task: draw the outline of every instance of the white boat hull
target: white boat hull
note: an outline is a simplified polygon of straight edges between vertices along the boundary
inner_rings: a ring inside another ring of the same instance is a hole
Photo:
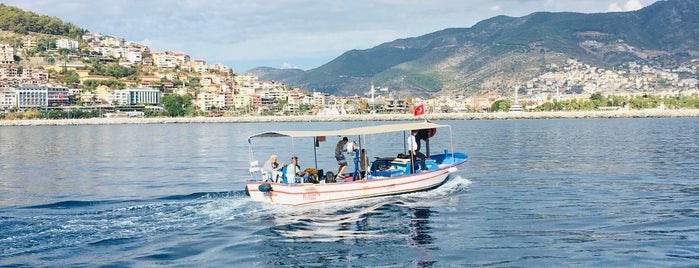
[[[246,182],[246,191],[253,200],[276,204],[291,205],[302,205],[325,202],[356,199],[387,195],[401,194],[431,189],[439,186],[444,183],[450,173],[457,169],[454,167],[428,171],[414,174],[395,177],[345,182],[311,184],[313,183],[287,184],[270,182],[252,181]]]

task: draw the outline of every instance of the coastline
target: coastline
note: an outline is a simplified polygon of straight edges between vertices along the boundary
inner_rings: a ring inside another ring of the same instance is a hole
[[[684,117],[699,117],[699,109],[682,109],[678,110],[658,109],[646,109],[644,110],[589,111],[543,112],[509,112],[487,113],[453,113],[427,114],[416,117],[411,114],[378,114],[319,116],[312,115],[294,116],[250,116],[228,117],[182,117],[172,118],[168,117],[146,118],[100,118],[78,119],[35,119],[13,120],[0,120],[0,126],[43,126],[123,124],[168,124],[183,123],[187,124],[196,123],[253,123],[276,122],[328,122],[351,121],[398,121],[421,120],[506,120],[529,119],[575,119],[598,118],[661,118]]]

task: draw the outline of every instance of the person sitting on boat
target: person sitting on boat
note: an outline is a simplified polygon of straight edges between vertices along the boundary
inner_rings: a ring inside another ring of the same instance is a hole
[[[426,163],[426,157],[423,153],[419,152],[417,148],[416,135],[418,131],[419,130],[411,130],[411,134],[408,138],[407,143],[408,147],[411,157],[412,166],[414,166],[415,162],[415,157],[416,157],[420,158],[421,168],[422,172],[427,170]]]
[[[263,171],[265,176],[272,179],[272,181],[277,182],[278,178],[278,171],[281,167],[280,166],[277,162],[277,155],[272,154],[269,158],[265,163],[262,168]]]
[[[283,182],[285,183],[301,183],[305,182],[306,179],[308,175],[304,170],[302,170],[298,163],[298,157],[294,155],[291,159],[291,163],[288,165],[284,167],[285,171],[285,177],[286,181]]]
[[[336,174],[336,179],[342,179],[342,173],[345,169],[347,167],[348,163],[343,153],[343,149],[346,144],[348,143],[348,139],[347,137],[343,137],[337,144],[335,150],[335,157],[339,166],[337,176]]]

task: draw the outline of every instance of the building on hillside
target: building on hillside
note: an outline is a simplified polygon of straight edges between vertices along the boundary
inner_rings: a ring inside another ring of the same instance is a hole
[[[186,54],[182,53],[177,53],[169,51],[164,52],[152,52],[151,55],[153,59],[153,64],[160,68],[174,68],[180,66],[184,66],[184,63],[190,61],[190,57]]]
[[[69,39],[63,38],[56,40],[56,47],[60,49],[77,49],[79,48],[79,44],[77,41]]]
[[[132,64],[138,63],[142,62],[142,52],[130,50],[125,53],[124,58],[125,58]]]
[[[209,69],[218,71],[222,73],[230,73],[232,70],[227,66],[220,64],[213,64],[211,65],[210,65]]]
[[[7,66],[5,67],[0,67],[0,78],[2,79],[13,78],[17,78],[18,76],[17,68],[15,67]]]
[[[82,39],[86,41],[89,41],[90,39],[98,41],[102,40],[102,39],[104,36],[99,33],[93,33],[87,32],[82,35]]]
[[[109,100],[113,97],[110,96],[113,94],[113,90],[108,87],[108,86],[104,85],[100,85],[93,91],[93,95],[91,99],[90,100],[92,103],[97,102],[101,104],[109,104],[113,103]]]
[[[153,61],[153,64],[157,66],[159,68],[174,68],[178,66],[178,64],[176,58],[172,56],[162,52],[155,52],[151,53]]]
[[[149,86],[154,84],[155,83],[159,83],[161,80],[161,78],[157,76],[153,75],[139,75],[139,80],[141,81],[141,85],[145,86]]]
[[[203,111],[207,111],[211,108],[222,108],[226,106],[226,101],[225,94],[221,93],[216,93],[202,92],[197,95],[196,105],[199,109]]]
[[[46,86],[47,92],[47,100],[48,106],[57,105],[70,105],[72,102],[73,96],[67,87],[57,86]]]
[[[385,107],[383,108],[387,111],[394,113],[405,113],[406,110],[408,105],[406,101],[401,99],[388,99]]]
[[[235,94],[231,95],[231,98],[229,106],[231,106],[234,108],[239,110],[243,109],[247,109],[252,106],[251,105],[251,96],[249,95],[248,95]]]
[[[324,107],[326,102],[326,94],[321,92],[315,92],[315,90],[312,94],[311,99],[312,97],[312,103],[309,104],[316,106],[317,107]]]
[[[0,109],[5,109],[12,108],[16,106],[17,106],[17,93],[11,90],[1,90],[0,93]]]
[[[0,64],[13,64],[14,62],[14,49],[9,43],[5,42],[0,42]]]
[[[17,95],[17,106],[19,109],[34,108],[40,108],[48,106],[48,91],[46,86],[30,85],[24,85],[14,89],[14,91]]]
[[[100,42],[101,45],[109,47],[123,47],[125,43],[125,39],[124,38],[120,38],[108,36],[103,38],[102,39]]]
[[[188,61],[187,64],[193,72],[194,71],[200,73],[204,73],[206,70],[206,61],[202,60],[191,60],[193,61]]]
[[[109,97],[108,101],[111,103],[115,103],[119,105],[156,105],[160,103],[161,96],[160,91],[155,89],[149,88],[128,88],[121,90],[115,90]]]
[[[47,72],[44,71],[39,69],[29,68],[24,68],[21,77],[24,79],[38,80],[40,82],[47,82],[49,77]]]
[[[29,36],[25,36],[23,40],[23,46],[25,50],[27,49],[36,48],[37,46],[37,42],[35,37]]]
[[[204,77],[200,78],[200,83],[199,81],[200,86],[205,87],[209,87],[213,85],[213,79],[210,77]]]

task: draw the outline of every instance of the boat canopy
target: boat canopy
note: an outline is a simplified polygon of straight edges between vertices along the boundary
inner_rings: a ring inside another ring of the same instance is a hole
[[[412,123],[390,124],[370,126],[335,130],[325,130],[303,131],[270,131],[257,134],[250,136],[249,139],[253,138],[268,137],[293,137],[291,138],[302,137],[329,136],[347,136],[360,135],[375,134],[410,130],[417,129],[427,129],[449,127],[449,125],[441,125],[428,122],[420,122],[418,123]]]

